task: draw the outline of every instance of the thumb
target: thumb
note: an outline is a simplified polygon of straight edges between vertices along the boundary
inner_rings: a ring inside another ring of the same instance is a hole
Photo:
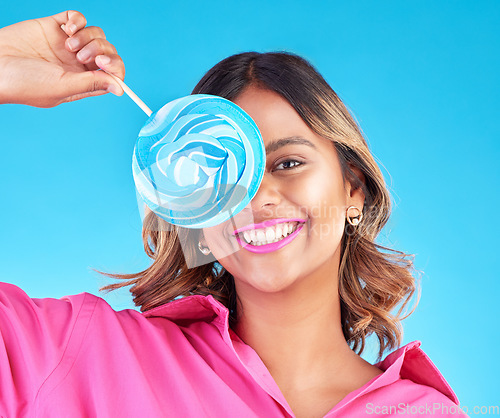
[[[113,79],[113,77],[103,71],[95,70],[97,71],[73,72],[66,73],[60,94],[63,98],[64,101],[71,101],[80,99],[86,97],[105,94],[109,92],[119,96],[123,94],[123,91],[119,84]]]

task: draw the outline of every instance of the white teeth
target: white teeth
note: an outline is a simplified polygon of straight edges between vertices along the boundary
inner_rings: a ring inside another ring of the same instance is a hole
[[[297,221],[292,223],[284,223],[263,229],[253,230],[247,230],[242,233],[243,237],[247,243],[255,246],[259,246],[268,244],[276,242],[281,240],[292,233],[296,230],[299,224]]]
[[[275,237],[275,233],[274,229],[270,228],[266,228],[265,233],[266,238],[268,242],[270,242],[274,241]]]

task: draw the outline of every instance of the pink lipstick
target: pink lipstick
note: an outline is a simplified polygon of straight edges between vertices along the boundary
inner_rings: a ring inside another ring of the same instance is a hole
[[[260,229],[275,225],[276,224],[281,223],[292,222],[305,223],[306,221],[305,219],[295,218],[290,219],[280,218],[276,218],[278,219],[273,219],[256,224],[250,224],[244,227],[234,230],[233,235],[236,235],[241,232],[254,229]]]
[[[305,222],[305,219],[275,219],[261,223],[244,227],[236,230],[233,234],[240,245],[248,251],[258,254],[263,254],[272,252],[280,249],[287,245],[295,239],[303,227]],[[271,226],[282,222],[300,222],[296,230],[292,233],[279,241],[263,245],[256,246],[248,243],[237,235],[238,233],[253,229],[257,229]]]

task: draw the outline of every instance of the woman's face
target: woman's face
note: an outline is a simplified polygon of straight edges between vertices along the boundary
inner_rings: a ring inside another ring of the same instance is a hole
[[[262,135],[266,149],[266,170],[260,187],[256,195],[244,210],[225,223],[203,230],[204,241],[223,267],[233,275],[238,293],[247,290],[266,292],[281,292],[306,285],[318,289],[322,282],[332,284],[332,273],[335,277],[339,267],[340,244],[344,229],[347,206],[354,205],[361,210],[363,206],[364,196],[360,189],[352,191],[349,183],[343,184],[341,168],[333,142],[315,134],[305,123],[291,105],[277,93],[249,86],[234,102],[247,112],[256,123]]]

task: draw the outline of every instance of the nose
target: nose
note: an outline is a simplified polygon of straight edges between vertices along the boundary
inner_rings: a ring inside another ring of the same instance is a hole
[[[254,212],[259,212],[265,210],[271,210],[280,203],[282,198],[277,180],[273,178],[270,173],[265,172],[262,181],[258,190],[256,194],[249,204]]]

